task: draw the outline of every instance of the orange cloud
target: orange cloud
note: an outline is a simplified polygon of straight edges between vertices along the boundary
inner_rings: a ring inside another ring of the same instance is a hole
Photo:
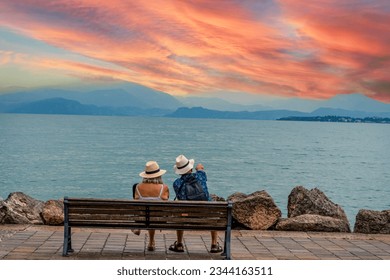
[[[353,0],[341,1],[332,0],[317,2],[311,2],[303,6],[300,1],[292,0],[284,0],[282,5],[286,16],[285,20],[296,27],[300,36],[307,38],[307,42],[304,47],[309,49],[316,50],[318,59],[329,67],[334,74],[340,76],[340,84],[344,86],[348,92],[358,91],[390,103],[390,93],[389,89],[390,77],[388,70],[390,66],[390,29],[387,23],[390,12],[390,5],[388,1],[357,1]]]
[[[173,94],[196,93],[220,90],[312,98],[326,98],[341,93],[361,92],[385,101],[390,101],[389,84],[390,75],[386,74],[389,68],[390,33],[386,23],[390,9],[387,1],[340,1],[332,0],[306,3],[302,7],[302,1],[293,0],[273,1],[139,1],[105,1],[85,0],[63,1],[26,0],[21,3],[14,1],[0,3],[0,24],[37,40],[90,59],[90,61],[79,61],[76,57],[73,61],[59,57],[40,61],[41,66],[57,68],[67,74],[81,77],[119,79],[138,83]],[[7,63],[8,59],[3,58],[0,63]],[[53,61],[61,62],[53,67]]]

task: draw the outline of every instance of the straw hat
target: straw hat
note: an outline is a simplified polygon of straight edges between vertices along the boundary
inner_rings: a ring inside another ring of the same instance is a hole
[[[174,168],[175,173],[180,175],[185,174],[189,171],[193,169],[194,163],[194,159],[192,159],[188,160],[184,155],[179,155],[176,159],[176,163],[173,168]]]
[[[145,171],[142,172],[138,175],[144,178],[154,178],[159,177],[166,173],[166,170],[161,169],[156,161],[148,161],[145,166]]]

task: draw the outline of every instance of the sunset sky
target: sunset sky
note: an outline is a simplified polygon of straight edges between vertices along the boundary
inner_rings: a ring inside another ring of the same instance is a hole
[[[87,85],[103,85],[126,81],[139,84],[174,95],[189,95],[207,96],[214,92],[241,92],[274,97],[293,97],[325,99],[338,94],[361,93],[384,102],[390,102],[390,0],[324,0],[312,1],[290,0],[199,0],[195,1],[175,0],[128,1],[120,0],[101,1],[95,0],[0,0],[0,93],[21,87],[33,88]]]

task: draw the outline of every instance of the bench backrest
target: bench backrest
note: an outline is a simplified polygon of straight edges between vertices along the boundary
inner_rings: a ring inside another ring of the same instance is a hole
[[[170,229],[213,230],[226,230],[229,223],[231,223],[231,208],[232,206],[230,202],[185,201],[153,201],[131,200],[108,199],[70,198],[64,197],[64,205],[65,221],[69,226],[102,227],[118,227],[144,229]]]

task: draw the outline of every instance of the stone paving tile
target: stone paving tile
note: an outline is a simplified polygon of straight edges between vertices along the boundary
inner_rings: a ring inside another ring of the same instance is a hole
[[[155,236],[156,250],[149,253],[146,248],[148,241],[147,231],[142,231],[141,235],[137,236],[128,231],[104,229],[73,229],[72,238],[72,245],[75,251],[67,257],[62,257],[63,227],[31,226],[20,227],[20,230],[0,243],[0,259],[56,259],[61,260],[84,259],[92,260],[96,259],[157,260],[161,259],[176,260],[190,259],[213,260],[219,260],[224,258],[219,254],[209,254],[211,239],[210,232],[185,232],[184,239],[186,252],[182,253],[173,252],[168,250],[169,246],[176,240],[176,231],[157,231]],[[369,260],[390,259],[390,235],[374,235],[352,234],[285,232],[259,231],[233,231],[231,245],[233,259],[247,259],[270,260],[274,259],[293,260],[331,260],[345,259],[352,260],[356,259]],[[220,232],[218,241],[222,245],[224,241],[224,234]]]

